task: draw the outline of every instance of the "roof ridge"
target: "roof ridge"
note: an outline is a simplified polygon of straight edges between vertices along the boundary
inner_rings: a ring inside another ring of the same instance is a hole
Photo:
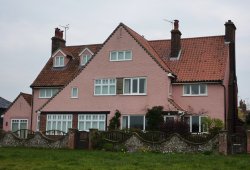
[[[94,44],[88,44],[78,45],[74,45],[66,46],[63,48],[72,47],[78,47],[89,46],[102,45],[102,43],[96,43]]]

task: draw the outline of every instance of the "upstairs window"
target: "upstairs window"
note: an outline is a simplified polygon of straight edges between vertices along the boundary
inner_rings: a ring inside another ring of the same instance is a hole
[[[110,61],[125,61],[132,60],[132,52],[130,51],[113,51],[111,52],[110,53]]]
[[[183,87],[183,95],[186,96],[206,96],[207,94],[207,85],[205,84],[185,84]]]
[[[56,56],[54,59],[54,67],[64,67],[64,57],[62,56]]]
[[[83,55],[81,58],[81,65],[84,65],[90,60],[91,56],[92,55]]]
[[[56,94],[59,90],[60,89],[52,88],[54,89],[47,88],[43,88],[45,89],[40,89],[39,94],[39,98],[50,98]]]
[[[124,86],[123,90],[123,94],[140,95],[145,95],[146,93],[146,78],[145,78],[139,77],[141,78],[124,78],[124,81],[123,86]]]
[[[96,81],[95,79],[95,83],[94,87],[95,89],[94,91],[94,95],[115,95],[116,93],[116,79],[97,79]]]
[[[74,87],[71,89],[71,98],[78,98],[78,88]]]

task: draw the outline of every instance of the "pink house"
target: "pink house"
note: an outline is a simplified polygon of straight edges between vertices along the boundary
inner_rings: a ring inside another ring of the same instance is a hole
[[[121,22],[103,44],[97,44],[73,46],[66,46],[62,31],[57,28],[52,39],[52,54],[47,63],[32,84],[32,101],[30,129],[35,131],[60,130],[67,132],[68,128],[74,128],[87,131],[91,128],[96,128],[100,130],[107,130],[108,125],[116,110],[121,111],[121,128],[137,128],[145,130],[146,124],[145,116],[147,109],[156,106],[164,106],[164,120],[182,118],[189,123],[191,132],[206,132],[202,122],[203,117],[220,118],[225,124],[225,129],[233,132],[237,123],[237,85],[235,67],[235,25],[230,20],[225,23],[225,35],[181,39],[178,20],[175,20],[170,40],[148,40]]]
[[[23,93],[20,93],[7,110],[4,115],[3,122],[3,130],[6,131],[12,131],[14,132],[21,129],[27,129],[31,128],[29,127],[31,123],[31,109],[32,95]]]

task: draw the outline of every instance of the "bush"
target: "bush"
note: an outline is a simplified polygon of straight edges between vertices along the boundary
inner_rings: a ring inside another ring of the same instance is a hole
[[[250,123],[250,114],[249,112],[246,116],[246,123],[249,127]]]
[[[119,110],[116,110],[115,114],[110,120],[109,126],[109,130],[116,130],[120,128],[120,120],[121,114]]]
[[[156,130],[160,130],[161,126],[164,122],[163,113],[162,115],[163,111],[163,107],[161,106],[155,106],[153,107],[151,108],[153,109],[147,109],[146,117],[147,123],[147,130],[156,131]]]
[[[181,135],[186,135],[190,134],[189,127],[189,126],[186,122],[180,121],[168,121],[166,122],[162,125],[161,130],[167,134],[177,133]]]
[[[218,134],[220,130],[221,131],[222,130],[224,125],[223,124],[223,123],[220,119],[207,117],[205,118],[204,119],[202,123],[206,124],[208,128],[209,133],[214,134]]]

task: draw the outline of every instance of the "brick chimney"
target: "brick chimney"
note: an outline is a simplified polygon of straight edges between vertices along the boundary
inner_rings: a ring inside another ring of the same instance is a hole
[[[178,20],[174,20],[174,28],[171,32],[171,52],[170,57],[173,58],[177,58],[179,55],[179,53],[181,49],[181,35],[182,35],[180,31],[179,30],[179,22]]]
[[[234,24],[231,20],[227,20],[229,21],[224,24],[225,26],[225,42],[235,42],[235,32],[236,28]]]
[[[63,30],[62,32],[59,28],[55,28],[55,33],[54,37],[51,38],[52,42],[52,46],[51,53],[52,54],[58,49],[62,47],[65,47],[66,42],[63,38]]]

